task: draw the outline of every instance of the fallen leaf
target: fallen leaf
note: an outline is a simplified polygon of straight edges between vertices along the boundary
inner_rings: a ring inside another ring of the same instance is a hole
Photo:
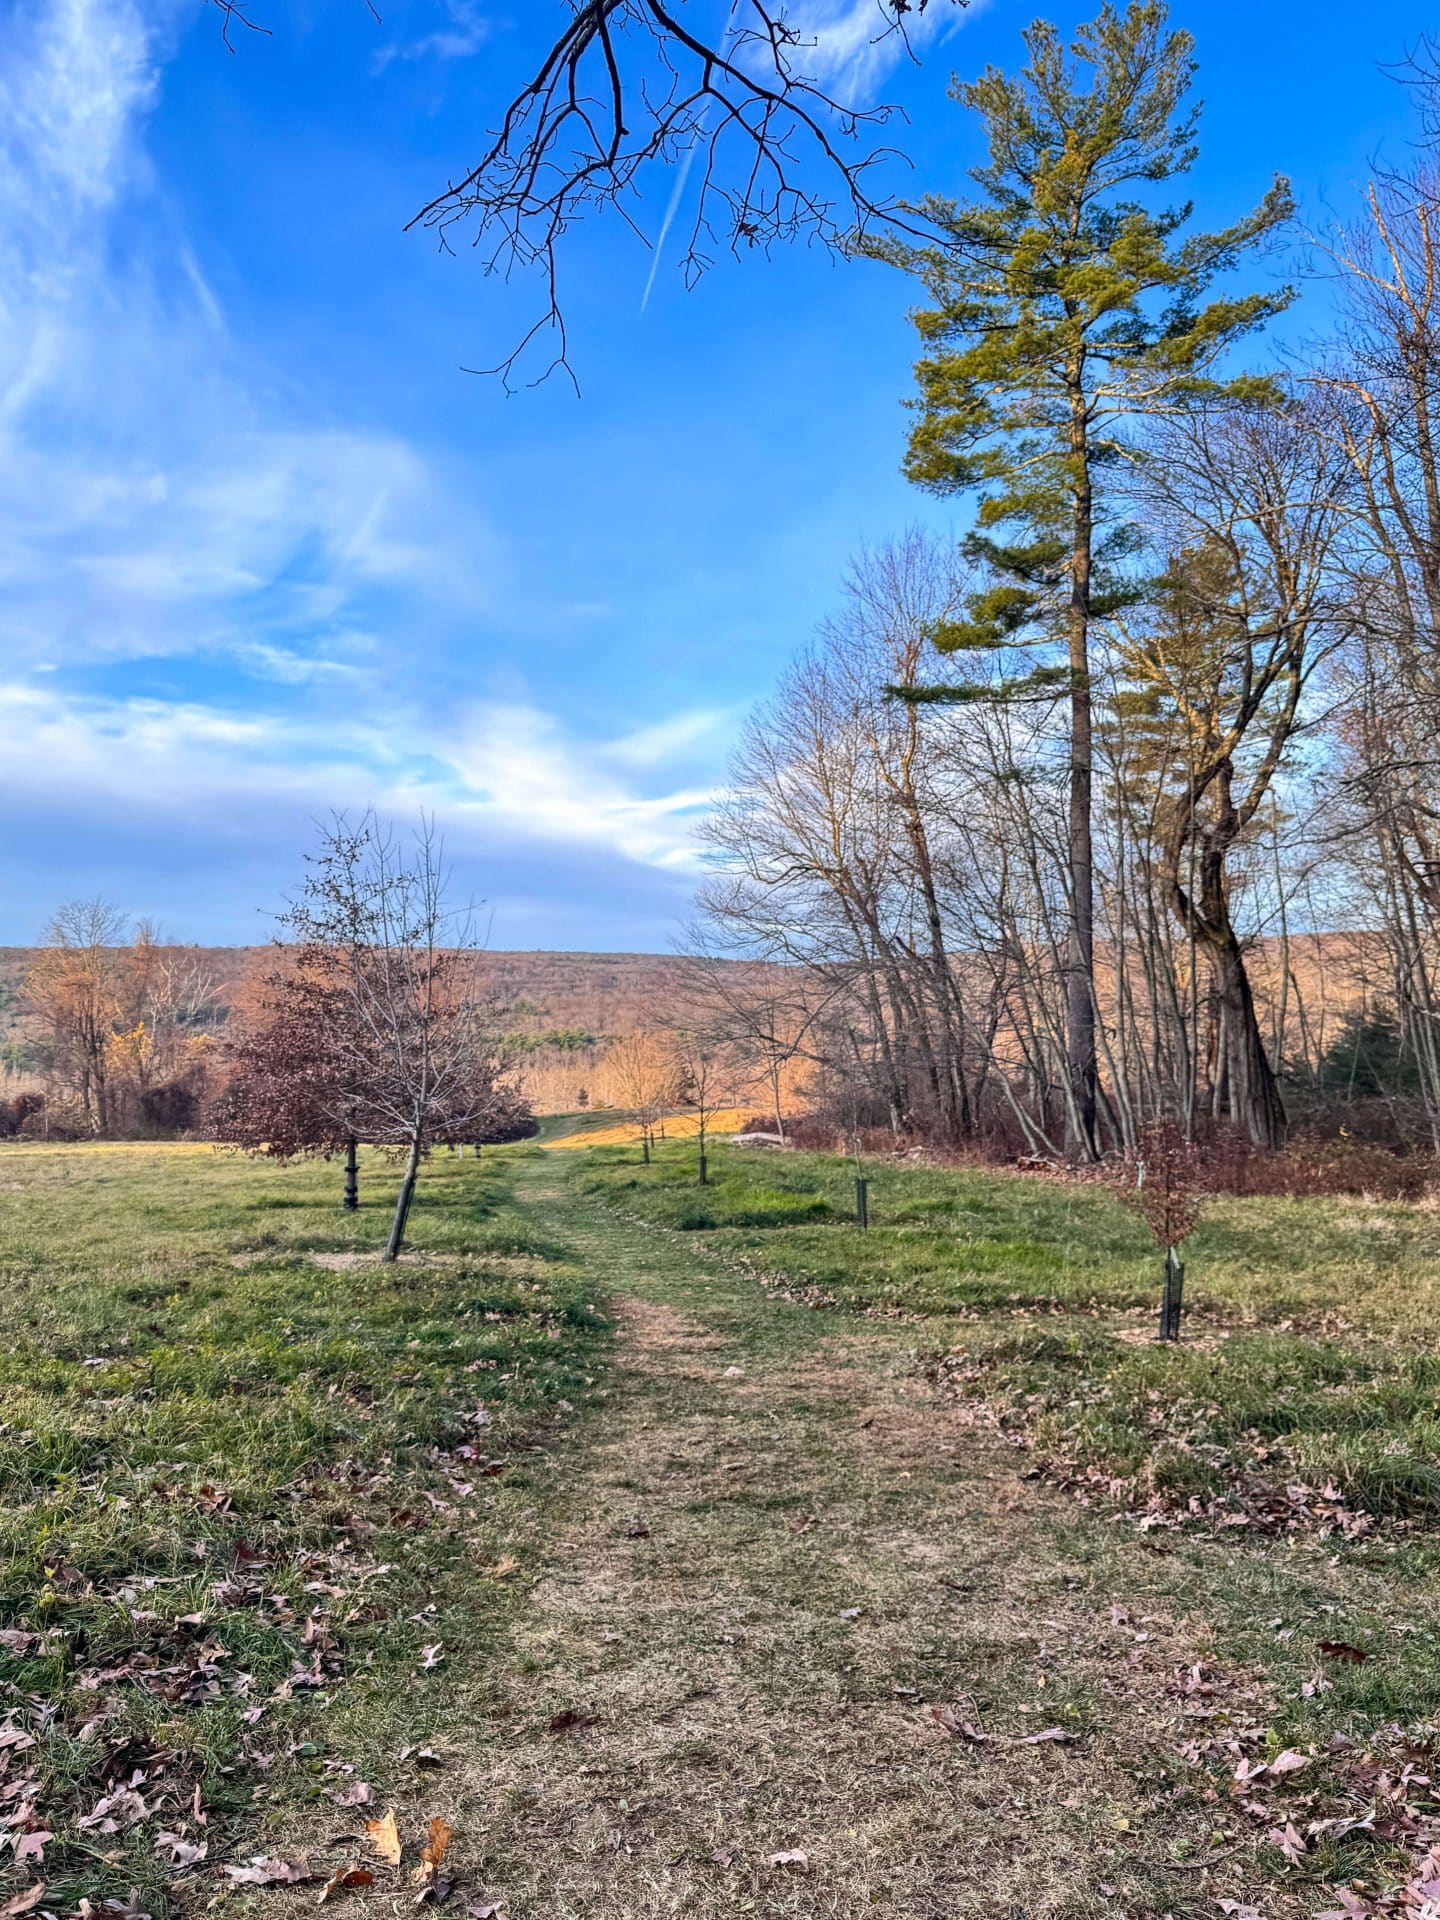
[[[1293,1749],[1285,1749],[1270,1763],[1268,1769],[1273,1776],[1281,1776],[1301,1770],[1310,1764],[1310,1758]]]
[[[398,1831],[395,1813],[392,1807],[379,1819],[366,1820],[365,1825],[365,1834],[370,1845],[377,1855],[392,1865],[398,1865],[402,1856],[403,1846]]]
[[[503,1920],[502,1911],[502,1902],[489,1902],[467,1903],[465,1911],[470,1920]]]
[[[1287,1822],[1283,1829],[1272,1830],[1268,1837],[1271,1844],[1279,1849],[1292,1865],[1297,1864],[1304,1858],[1307,1850],[1305,1841],[1291,1822]]]
[[[768,1856],[768,1864],[773,1867],[789,1866],[808,1867],[808,1854],[799,1848],[775,1852]]]
[[[152,1920],[152,1915],[142,1906],[138,1888],[132,1886],[124,1899],[112,1897],[103,1901],[103,1911],[117,1916],[119,1920]]]
[[[810,1530],[816,1524],[814,1515],[794,1516],[787,1523],[789,1531],[793,1534],[800,1535]]]
[[[373,1790],[369,1784],[364,1782],[353,1782],[340,1789],[327,1789],[325,1797],[337,1806],[346,1808],[367,1804],[373,1799]]]
[[[1318,1650],[1326,1657],[1335,1661],[1358,1664],[1363,1662],[1369,1657],[1366,1651],[1348,1643],[1336,1641],[1320,1641]]]
[[[445,1767],[445,1761],[429,1747],[419,1747],[405,1746],[400,1751],[398,1757],[402,1762],[408,1760],[419,1770],[436,1770]]]
[[[277,1857],[255,1856],[245,1865],[225,1865],[222,1870],[234,1883],[255,1885],[284,1884],[298,1883],[314,1879],[315,1875],[305,1861],[290,1861]]]
[[[941,1705],[931,1707],[931,1716],[944,1733],[952,1738],[968,1740],[974,1742],[987,1742],[993,1737],[979,1730],[969,1723],[963,1721],[953,1706]]]
[[[169,1851],[175,1863],[182,1867],[193,1866],[205,1860],[208,1854],[208,1843],[193,1843],[176,1832],[162,1831],[156,1834],[156,1845]]]
[[[426,1839],[422,1842],[420,1862],[411,1876],[415,1883],[431,1883],[435,1881],[438,1869],[447,1852],[453,1830],[451,1823],[436,1815],[429,1821]]]
[[[39,1882],[13,1896],[0,1911],[3,1920],[13,1920],[14,1916],[26,1913],[38,1905],[46,1890],[46,1883]]]
[[[353,1887],[363,1888],[374,1885],[374,1875],[368,1869],[355,1865],[341,1867],[330,1877],[318,1897],[317,1904],[323,1904],[342,1889]]]
[[[548,1724],[548,1733],[557,1736],[563,1736],[587,1729],[597,1724],[599,1717],[595,1711],[579,1708],[567,1708],[555,1714]]]
[[[505,1553],[497,1562],[491,1570],[491,1576],[496,1579],[503,1579],[517,1571],[520,1563],[516,1557]]]
[[[1041,1731],[1016,1738],[1011,1744],[1026,1745],[1047,1743],[1062,1744],[1074,1743],[1079,1739],[1075,1733],[1060,1727],[1052,1727]]]
[[[637,1516],[626,1529],[626,1537],[633,1539],[642,1539],[651,1537],[651,1528],[642,1516]]]
[[[421,1649],[420,1671],[427,1671],[432,1670],[442,1662],[444,1657],[443,1643],[434,1643]]]
[[[734,1850],[729,1847],[718,1847],[712,1850],[711,1857],[712,1861],[723,1868],[727,1868],[732,1865],[735,1857]]]

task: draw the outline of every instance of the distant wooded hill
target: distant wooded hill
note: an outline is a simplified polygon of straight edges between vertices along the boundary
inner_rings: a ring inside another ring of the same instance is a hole
[[[620,1036],[664,1024],[675,1006],[679,961],[664,953],[495,952],[488,956],[498,994],[513,1007],[527,1088],[539,1112],[570,1111],[596,1097],[601,1064],[608,1045]],[[1260,940],[1249,949],[1249,966],[1268,1041],[1276,1058],[1312,1076],[1353,1015],[1387,999],[1389,965],[1383,942],[1370,934],[1297,934],[1288,941]],[[23,1008],[20,989],[36,947],[0,947],[0,1074],[12,1087],[23,1080],[35,1034]],[[200,960],[223,1007],[248,969],[265,967],[267,950],[261,947],[188,948]],[[1109,976],[1104,949],[1097,954],[1099,976]]]
[[[569,1110],[583,1091],[592,1094],[595,1071],[606,1046],[615,1037],[664,1022],[672,1000],[676,961],[664,953],[492,952],[488,957],[498,995],[513,1007],[529,1088],[540,1110]],[[23,1078],[32,1032],[20,996],[24,978],[38,948],[0,946],[0,1059]],[[227,1006],[245,973],[265,968],[268,950],[262,947],[210,947],[186,949],[202,958],[220,1005]]]

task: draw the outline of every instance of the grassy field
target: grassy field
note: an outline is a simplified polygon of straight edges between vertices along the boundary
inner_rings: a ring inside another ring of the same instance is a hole
[[[1344,1200],[1218,1200],[1188,1245],[1186,1338],[1176,1347],[1154,1341],[1161,1263],[1141,1224],[1105,1189],[1018,1175],[872,1164],[868,1234],[852,1222],[854,1168],[825,1156],[762,1156],[726,1147],[712,1158],[712,1186],[697,1188],[692,1153],[674,1147],[646,1168],[628,1151],[591,1155],[581,1181],[593,1198],[705,1246],[782,1298],[891,1324],[941,1399],[957,1398],[1027,1454],[1035,1469],[1100,1513],[1130,1513],[1146,1532],[1186,1532],[1195,1538],[1276,1540],[1294,1554],[1294,1595],[1352,1621],[1354,1635],[1386,1644],[1386,1660],[1342,1662],[1324,1680],[1329,1708],[1352,1702],[1365,1729],[1401,1712],[1420,1723],[1440,1707],[1440,1214],[1419,1206]],[[1216,1604],[1235,1616],[1246,1657],[1276,1657],[1245,1625],[1255,1583],[1248,1579]],[[1322,1554],[1345,1591],[1318,1601],[1302,1573]],[[1314,1693],[1293,1702],[1313,1733]]]
[[[1025,1912],[1028,1920],[1215,1920],[1385,1912],[1383,1889],[1424,1886],[1440,1816],[1429,1785],[1440,1681],[1439,1217],[1422,1207],[1353,1201],[1217,1202],[1188,1248],[1186,1341],[1154,1345],[1158,1261],[1141,1228],[1106,1191],[1044,1179],[893,1164],[870,1167],[872,1230],[853,1225],[853,1167],[829,1158],[717,1147],[702,1191],[691,1139],[663,1145],[653,1165],[586,1132],[588,1153],[526,1147],[428,1166],[414,1217],[415,1256],[389,1272],[375,1262],[395,1175],[367,1160],[359,1216],[340,1212],[337,1168],[276,1168],[199,1148],[0,1149],[0,1294],[11,1336],[0,1372],[0,1896],[84,1919],[83,1898],[157,1916],[302,1898],[347,1864],[378,1876],[333,1895],[374,1913],[413,1899],[414,1838],[433,1814],[455,1823],[459,1906],[512,1920],[868,1911],[908,1920]],[[378,1864],[362,1823],[394,1804],[412,1845],[402,1869]]]
[[[853,1226],[853,1167],[818,1155],[757,1158],[754,1151],[721,1150],[703,1191],[683,1150],[645,1170],[628,1153],[596,1154],[586,1186],[668,1229],[699,1232],[771,1285],[812,1304],[895,1316],[945,1329],[931,1357],[940,1379],[988,1404],[1054,1468],[1094,1476],[1159,1512],[1198,1505],[1205,1516],[1260,1525],[1311,1525],[1355,1532],[1382,1518],[1428,1526],[1440,1518],[1440,1214],[1413,1205],[1355,1200],[1217,1200],[1187,1247],[1187,1338],[1177,1350],[1152,1343],[1160,1261],[1143,1227],[1106,1189],[1032,1177],[887,1165],[869,1168],[871,1231]]]
[[[308,1836],[357,1781],[386,1792],[407,1769],[399,1750],[431,1737],[430,1676],[480,1660],[515,1603],[505,1567],[523,1556],[524,1511],[604,1343],[603,1323],[577,1276],[507,1208],[500,1171],[440,1155],[424,1176],[413,1216],[413,1256],[388,1271],[371,1258],[385,1230],[394,1175],[376,1160],[362,1167],[363,1211],[341,1212],[337,1167],[274,1168],[203,1148],[115,1147],[0,1151],[0,1289],[7,1331],[0,1383],[0,1809],[22,1820],[11,1836],[17,1884],[45,1883],[47,1908],[139,1889],[141,1905],[184,1902],[195,1877],[288,1832]]]

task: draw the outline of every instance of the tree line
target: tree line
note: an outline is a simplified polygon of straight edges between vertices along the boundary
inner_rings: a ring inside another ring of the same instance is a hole
[[[870,237],[857,250],[914,278],[920,343],[906,470],[919,487],[962,504],[972,524],[959,546],[914,532],[855,561],[839,611],[749,721],[707,835],[713,870],[701,894],[697,955],[736,953],[790,970],[785,1018],[838,1111],[949,1142],[994,1138],[1050,1158],[1131,1152],[1148,1126],[1233,1127],[1256,1149],[1273,1150],[1350,1073],[1376,1095],[1396,1141],[1440,1145],[1437,917],[1440,913],[1440,457],[1437,450],[1440,182],[1433,151],[1433,75],[1412,71],[1425,129],[1415,165],[1374,180],[1348,228],[1298,237],[1288,184],[1278,177],[1248,216],[1204,232],[1172,192],[1198,160],[1193,44],[1155,0],[1107,8],[1068,43],[1043,21],[1027,30],[1024,69],[954,84],[954,100],[983,126],[989,152],[966,199],[927,195],[912,210],[936,238]],[[1295,297],[1287,285],[1245,290],[1263,254],[1300,237],[1331,292],[1332,336],[1299,354],[1265,356],[1261,333]],[[1334,989],[1346,1017],[1320,1030],[1316,995]],[[1353,930],[1349,942],[1314,940],[1319,928]]]

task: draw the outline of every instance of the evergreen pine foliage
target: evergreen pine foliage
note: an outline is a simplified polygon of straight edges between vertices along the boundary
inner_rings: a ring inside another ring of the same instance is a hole
[[[1066,636],[1070,617],[1101,618],[1133,595],[1121,565],[1131,555],[1131,535],[1105,503],[1105,473],[1130,456],[1136,420],[1223,398],[1252,401],[1270,396],[1270,382],[1255,376],[1220,378],[1216,366],[1227,350],[1289,304],[1290,289],[1206,297],[1213,283],[1288,219],[1293,209],[1288,184],[1278,177],[1253,212],[1219,232],[1189,232],[1190,204],[1155,207],[1152,193],[1188,172],[1196,159],[1197,106],[1188,100],[1195,68],[1191,35],[1169,29],[1162,0],[1136,0],[1122,10],[1109,5],[1067,45],[1053,24],[1037,20],[1024,33],[1029,62],[1016,77],[991,67],[977,81],[955,81],[951,96],[985,123],[990,159],[971,174],[980,192],[964,202],[930,194],[912,210],[936,231],[935,243],[875,242],[869,250],[919,277],[928,301],[914,316],[923,349],[905,471],[914,482],[938,494],[976,493],[976,525],[965,548],[984,571],[962,617],[934,631],[935,644],[944,652],[978,652]],[[1074,676],[1071,663],[1035,666],[994,686],[923,690],[927,698],[1052,696]],[[1088,578],[1077,610],[1077,560]]]

